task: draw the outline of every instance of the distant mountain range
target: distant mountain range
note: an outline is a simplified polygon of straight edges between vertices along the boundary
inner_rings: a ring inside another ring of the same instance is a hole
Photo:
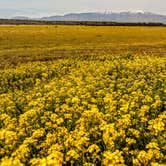
[[[12,19],[21,20],[31,20],[31,18],[23,16],[15,16],[17,17],[13,17]]]
[[[165,15],[161,15],[148,12],[143,12],[139,11],[141,12],[123,12],[117,13],[113,12],[107,13],[86,13],[75,13],[67,14],[62,16],[58,15],[48,17],[38,18],[32,18],[24,17],[18,16],[20,17],[15,17],[12,19],[27,20],[33,20],[52,21],[97,21],[116,22],[127,22],[136,23],[140,22],[149,23],[162,23],[166,24],[166,17]]]

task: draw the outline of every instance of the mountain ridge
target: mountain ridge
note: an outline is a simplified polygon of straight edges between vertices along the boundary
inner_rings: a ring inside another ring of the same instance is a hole
[[[153,22],[154,23],[162,23],[166,24],[166,16],[164,15],[147,12],[139,11],[141,12],[134,12],[129,11],[125,12],[118,12],[120,13],[114,12],[103,13],[95,12],[77,13],[70,13],[63,15],[58,15],[46,17],[38,18],[28,18],[27,16],[26,19],[31,20],[51,21],[97,21],[116,22],[128,22],[135,23],[140,22],[149,23]],[[26,18],[22,16],[21,16],[18,16],[13,18],[14,19],[19,19]]]

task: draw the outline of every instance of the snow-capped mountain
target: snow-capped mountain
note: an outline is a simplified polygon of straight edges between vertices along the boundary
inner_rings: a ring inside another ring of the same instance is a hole
[[[140,23],[144,22],[145,23],[162,23],[166,24],[166,16],[152,13],[144,11],[138,10],[139,11],[135,11],[119,12],[120,13],[113,12],[109,12],[101,13],[97,12],[79,13],[73,13],[67,14],[62,16],[58,15],[48,17],[38,18],[28,18],[34,20],[54,21],[97,21],[116,22],[122,22]],[[19,16],[20,17],[16,17],[13,19],[17,19],[24,18]],[[28,19],[27,17],[26,19]]]

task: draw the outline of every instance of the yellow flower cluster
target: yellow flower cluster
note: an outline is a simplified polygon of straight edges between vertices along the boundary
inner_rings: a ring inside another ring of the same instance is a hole
[[[132,55],[128,56],[118,55],[103,55],[103,57],[90,57],[86,60],[80,57],[73,59],[72,58],[47,62],[37,62],[22,64],[13,68],[7,68],[0,71],[0,166],[22,166],[26,165],[39,166],[52,166],[73,165],[96,166],[94,165],[117,166],[134,165],[139,166],[143,165],[148,166],[153,166],[164,165],[166,160],[165,156],[166,148],[166,111],[165,107],[166,95],[165,91],[166,85],[166,58],[161,56],[146,55],[142,56]]]
[[[107,166],[117,166],[115,165],[120,166],[126,165],[124,163],[124,160],[122,156],[122,152],[119,152],[119,150],[116,150],[116,151],[112,153],[109,151],[105,151],[103,155],[104,159],[103,160],[103,164]]]

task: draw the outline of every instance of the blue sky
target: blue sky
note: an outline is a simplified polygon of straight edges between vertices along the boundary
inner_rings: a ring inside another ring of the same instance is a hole
[[[164,14],[166,15],[166,0],[0,0],[0,17],[11,17],[19,15],[25,16],[36,17],[46,16],[58,14],[62,14],[74,12],[94,12],[92,11],[98,12],[111,11],[115,12],[124,11],[135,11],[140,10],[147,11],[155,13]]]

